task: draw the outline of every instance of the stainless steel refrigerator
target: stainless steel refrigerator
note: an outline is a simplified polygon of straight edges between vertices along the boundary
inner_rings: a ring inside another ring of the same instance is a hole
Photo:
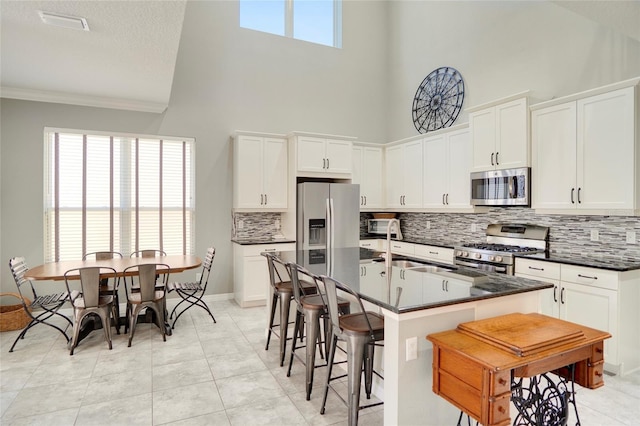
[[[351,184],[307,182],[298,184],[297,189],[297,249],[302,250],[327,249],[359,246],[360,222],[359,208],[360,192],[359,184]]]

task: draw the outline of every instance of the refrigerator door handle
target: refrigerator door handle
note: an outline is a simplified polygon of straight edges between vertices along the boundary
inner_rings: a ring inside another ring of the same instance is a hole
[[[332,226],[332,213],[330,201],[330,198],[326,198],[326,210],[325,214],[326,218],[326,249],[329,249],[331,244]]]
[[[332,250],[335,246],[335,239],[334,224],[335,226],[334,219],[335,215],[334,214],[334,209],[333,198],[329,198],[330,214],[330,235],[329,233],[330,241],[330,247]]]

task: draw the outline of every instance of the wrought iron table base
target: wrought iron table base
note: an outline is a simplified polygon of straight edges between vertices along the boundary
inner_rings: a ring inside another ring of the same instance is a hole
[[[511,387],[512,391],[511,400],[518,412],[513,422],[513,426],[564,426],[568,424],[569,405],[573,406],[576,418],[576,426],[581,425],[575,398],[575,363],[565,367],[569,373],[569,378],[558,375],[557,383],[553,381],[548,373],[545,373],[526,379],[529,383],[525,385],[525,378],[515,378],[512,374]],[[465,426],[463,419],[465,413],[461,411],[458,419],[457,426]],[[472,426],[472,420],[467,414],[466,425]]]

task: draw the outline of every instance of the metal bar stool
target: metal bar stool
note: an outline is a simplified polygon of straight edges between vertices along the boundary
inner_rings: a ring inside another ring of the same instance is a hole
[[[289,272],[283,262],[274,253],[262,253],[267,259],[270,282],[273,293],[268,332],[265,350],[268,350],[271,336],[274,327],[279,327],[280,349],[280,366],[284,365],[287,338],[289,321],[290,305],[293,298],[293,289]],[[300,282],[305,290],[305,294],[312,294],[316,292],[315,284]],[[276,308],[279,300],[280,304],[280,320],[279,324],[274,324]],[[282,279],[282,275],[286,276],[286,280]]]
[[[373,374],[383,378],[373,370],[374,350],[380,341],[384,340],[384,318],[379,314],[365,310],[359,295],[347,286],[329,277],[322,276],[332,328],[332,336],[328,359],[327,378],[323,401],[320,413],[324,414],[329,387],[346,403],[349,411],[348,424],[354,426],[358,424],[358,414],[360,409],[366,408],[382,404],[382,402],[360,406],[360,396],[362,368],[364,364],[366,396],[370,398]],[[348,382],[348,400],[343,399],[341,395],[331,386],[331,381],[345,377],[344,375],[332,378],[331,374],[338,340],[345,341],[347,346]],[[360,306],[361,312],[352,314],[340,315],[338,307],[338,299],[336,285],[355,298]]]
[[[327,347],[331,337],[331,328],[328,318],[328,312],[325,300],[318,286],[319,278],[295,263],[287,263],[286,265],[290,273],[294,297],[297,305],[297,309],[294,330],[302,337],[302,329],[304,328],[306,354],[304,363],[306,368],[306,399],[310,400],[312,389],[315,368],[326,366],[327,364],[315,366],[316,342],[320,345],[324,342]],[[304,292],[305,288],[301,286],[300,274],[308,277],[316,286],[316,293],[309,295]],[[341,314],[348,314],[350,310],[350,301],[338,297],[338,308]],[[287,376],[290,376],[296,349],[302,348],[295,346],[295,338],[291,350],[291,354]],[[324,319],[324,340],[320,333],[320,319]],[[324,351],[329,353],[328,348]]]

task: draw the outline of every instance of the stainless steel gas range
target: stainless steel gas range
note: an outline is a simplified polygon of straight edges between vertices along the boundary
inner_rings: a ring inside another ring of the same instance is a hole
[[[531,254],[544,252],[548,249],[547,243],[549,228],[537,225],[521,224],[490,224],[487,228],[486,233],[487,239],[486,243],[477,243],[465,244],[455,248],[455,264],[495,272],[513,275],[514,271],[514,255]]]

